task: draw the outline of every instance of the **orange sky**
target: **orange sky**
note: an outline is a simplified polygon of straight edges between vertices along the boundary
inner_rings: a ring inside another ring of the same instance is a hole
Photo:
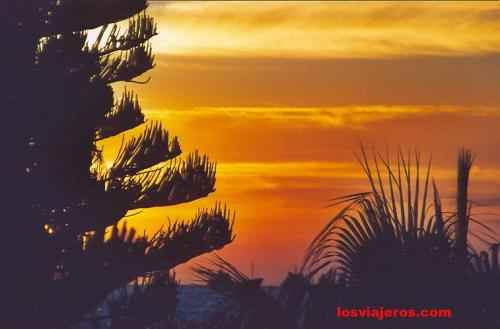
[[[478,157],[473,173],[472,197],[480,213],[483,207],[494,208],[500,205],[500,110],[500,37],[500,5],[494,2],[375,3],[347,2],[276,2],[270,3],[234,2],[211,3],[163,1],[152,3],[149,11],[158,21],[160,35],[153,40],[157,66],[145,76],[153,78],[148,85],[130,86],[139,93],[147,118],[162,121],[172,134],[178,135],[185,152],[199,149],[218,162],[217,191],[207,199],[179,207],[149,209],[129,219],[131,223],[152,232],[164,224],[166,219],[189,219],[198,207],[208,207],[217,200],[225,201],[237,212],[236,241],[220,253],[247,273],[253,262],[256,275],[265,277],[269,283],[276,283],[299,263],[306,245],[333,214],[333,210],[324,208],[328,198],[366,190],[366,186],[353,155],[361,142],[379,149],[415,148],[433,156],[436,176],[445,198],[453,197],[453,170],[456,152],[462,145],[472,148]],[[121,137],[103,143],[107,159],[112,159]],[[178,270],[182,280],[190,281],[189,269],[184,265]]]

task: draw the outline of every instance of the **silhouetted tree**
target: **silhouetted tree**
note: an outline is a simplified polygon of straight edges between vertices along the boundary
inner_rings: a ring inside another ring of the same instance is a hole
[[[233,322],[214,327],[220,329],[236,328],[251,329],[270,327],[277,328],[324,329],[331,328],[429,328],[498,328],[500,321],[498,314],[498,294],[500,290],[500,276],[498,236],[489,227],[473,218],[467,191],[473,156],[469,151],[461,151],[458,158],[456,212],[447,212],[443,210],[438,190],[431,177],[431,161],[422,173],[419,154],[405,156],[400,152],[395,163],[377,154],[371,163],[363,149],[360,162],[368,180],[369,191],[333,199],[332,206],[345,205],[313,240],[308,248],[302,265],[296,273],[290,273],[278,289],[279,293],[270,295],[259,285],[249,285],[251,281],[224,260],[216,259],[210,267],[196,267],[195,271],[210,288],[226,296],[228,305],[238,305],[241,316],[232,318]],[[453,319],[388,319],[384,321],[338,318],[335,314],[337,306],[348,308],[378,307],[393,308],[452,308]],[[474,236],[490,246],[490,250],[476,253],[469,242],[468,236]],[[254,322],[274,313],[273,320],[264,325]]]
[[[370,191],[336,199],[336,203],[348,203],[314,240],[307,252],[305,267],[314,273],[333,266],[339,281],[343,283],[349,291],[340,301],[333,298],[324,298],[323,302],[348,307],[355,307],[360,304],[374,307],[453,308],[453,319],[426,320],[425,325],[432,328],[466,328],[473,326],[484,328],[496,328],[500,323],[500,318],[495,310],[500,284],[497,249],[493,247],[491,253],[481,252],[478,256],[469,242],[469,236],[474,236],[491,247],[498,244],[498,236],[486,225],[474,219],[471,213],[471,203],[467,192],[473,157],[470,151],[463,150],[459,153],[457,171],[456,212],[444,211],[438,190],[430,175],[431,161],[427,163],[425,170],[421,172],[421,162],[419,154],[405,156],[400,152],[395,163],[376,153],[371,164],[363,149],[360,161],[369,183]],[[391,327],[422,328],[422,319],[391,320]],[[387,321],[358,322],[359,328],[387,328]],[[309,328],[326,328],[333,323],[323,323]],[[336,321],[340,326],[347,325],[346,321]]]
[[[12,48],[5,51],[2,60],[10,84],[4,92],[8,130],[11,159],[4,167],[10,192],[6,200],[4,228],[9,235],[6,246],[11,246],[5,264],[10,271],[2,282],[9,285],[3,298],[11,305],[5,318],[9,328],[63,328],[78,322],[97,307],[111,292],[143,276],[156,278],[153,282],[172,282],[169,275],[156,275],[201,254],[220,248],[233,240],[231,215],[227,209],[219,205],[210,210],[202,210],[190,221],[171,224],[152,237],[139,236],[134,229],[116,226],[130,210],[179,204],[202,198],[214,191],[216,165],[196,152],[187,156],[185,160],[177,160],[181,150],[178,138],[170,136],[159,122],[149,123],[138,137],[123,141],[117,157],[109,167],[105,165],[96,142],[125,132],[146,122],[136,95],[127,89],[120,98],[115,96],[111,84],[117,82],[141,82],[139,77],[155,65],[149,40],[158,33],[153,18],[145,13],[147,0],[64,0],[14,1],[9,0],[1,4],[0,11],[10,14],[2,24]],[[89,45],[85,30],[101,28],[97,40]],[[128,28],[121,28],[116,23],[128,19]]]

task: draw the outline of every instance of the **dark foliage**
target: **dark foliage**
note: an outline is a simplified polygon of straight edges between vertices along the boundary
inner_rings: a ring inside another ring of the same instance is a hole
[[[208,266],[200,266],[194,269],[199,281],[207,283],[208,287],[212,289],[223,296],[225,300],[225,308],[212,316],[206,323],[207,328],[220,329],[230,328],[239,329],[251,329],[255,328],[270,329],[282,329],[291,328],[292,323],[273,296],[262,287],[262,279],[255,279],[247,277],[232,265],[217,255],[213,262]]]
[[[127,285],[118,289],[109,295],[103,303],[98,307],[97,312],[88,316],[82,321],[81,326],[88,324],[96,328],[125,329],[148,328],[160,329],[167,328],[176,328],[175,318],[175,314],[177,303],[176,297],[178,285],[174,276],[166,272],[156,272],[142,277]]]
[[[368,179],[370,191],[333,199],[332,206],[345,205],[311,243],[299,271],[289,274],[279,288],[279,294],[270,295],[259,285],[250,290],[245,288],[251,281],[226,262],[218,258],[210,268],[200,267],[195,270],[209,287],[229,298],[231,304],[240,305],[240,314],[253,314],[254,319],[268,316],[271,309],[274,327],[309,329],[348,328],[473,328],[493,329],[500,325],[498,311],[500,286],[499,247],[498,240],[491,229],[473,218],[467,191],[469,173],[472,166],[472,154],[466,151],[460,152],[458,164],[456,212],[443,212],[438,190],[430,175],[431,165],[429,161],[422,176],[420,169],[421,163],[419,154],[405,156],[400,152],[395,164],[377,154],[371,166],[364,150],[362,150],[360,162]],[[375,309],[381,308],[408,309],[452,308],[453,319],[395,319],[382,321],[370,319],[343,319],[336,316],[337,307],[350,309],[368,307]],[[469,236],[475,236],[490,246],[489,250],[476,254],[470,245]],[[222,328],[261,328],[237,317],[238,322]],[[244,302],[250,298],[258,298],[259,302],[251,304]]]
[[[10,159],[2,161],[10,191],[4,203],[6,238],[4,265],[9,269],[2,280],[7,287],[2,305],[9,305],[2,328],[65,328],[75,324],[94,311],[107,296],[131,282],[145,282],[123,306],[135,315],[121,314],[111,324],[113,328],[145,328],[161,320],[170,321],[175,303],[169,302],[175,287],[157,273],[170,270],[196,256],[221,248],[233,239],[232,227],[233,215],[224,207],[217,205],[211,210],[201,210],[191,222],[172,223],[152,237],[138,234],[121,222],[130,209],[165,206],[193,201],[214,192],[216,164],[196,152],[179,161],[181,150],[177,137],[170,136],[159,122],[150,122],[138,137],[124,140],[118,156],[109,168],[104,164],[98,141],[127,131],[144,123],[145,119],[137,96],[128,89],[118,101],[110,84],[114,82],[146,82],[140,76],[154,67],[154,58],[149,41],[157,32],[155,21],[145,13],[147,0],[41,0],[37,1],[7,0],[0,5],[0,12],[7,14],[0,24],[6,47],[2,54],[2,68],[8,83],[2,91],[5,118],[9,124],[5,138]],[[151,308],[163,298],[169,311],[161,314],[139,305],[143,299],[152,300]],[[101,28],[96,41],[89,45],[86,29]],[[168,293],[161,298],[153,290],[165,281]],[[128,19],[128,28],[121,30],[116,23]]]

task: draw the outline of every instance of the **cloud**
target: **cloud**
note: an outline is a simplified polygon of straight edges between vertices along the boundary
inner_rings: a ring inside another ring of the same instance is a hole
[[[146,108],[173,107],[183,106],[188,107],[243,107],[269,106],[288,107],[329,107],[343,105],[473,105],[477,106],[490,105],[500,105],[500,94],[497,89],[500,82],[500,56],[456,57],[452,58],[438,57],[418,57],[390,59],[322,59],[258,58],[179,56],[160,54],[157,58],[157,67],[144,76],[152,78],[151,83],[143,86],[133,86],[143,98],[147,98],[147,102],[142,101]]]
[[[194,207],[209,207],[221,199],[237,212],[237,241],[221,252],[241,268],[247,268],[251,259],[274,266],[257,267],[259,273],[274,282],[298,263],[307,244],[336,211],[325,207],[327,199],[366,190],[368,185],[353,155],[361,141],[377,150],[417,149],[423,152],[423,157],[433,156],[433,174],[436,178],[447,209],[453,210],[456,152],[462,145],[471,148],[477,156],[471,179],[471,196],[482,209],[497,206],[500,187],[500,153],[492,151],[500,149],[500,99],[499,6],[496,2],[475,3],[427,3],[283,2],[175,2],[154,2],[149,12],[158,19],[160,35],[152,40],[158,66],[146,75],[152,77],[151,83],[131,87],[137,92],[149,120],[160,120],[172,135],[178,135],[185,153],[198,149],[218,162],[217,191],[196,203],[162,209],[148,209],[128,220],[152,233],[165,224],[165,219],[191,218]],[[100,144],[108,161],[120,145],[122,135]]]
[[[396,4],[386,3],[284,2],[274,2],[263,5],[259,2],[212,2],[206,3],[181,1],[167,4],[157,3],[151,7],[151,12],[159,21],[160,35],[154,42],[156,51],[172,54],[190,54],[218,56],[268,56],[322,58],[370,58],[403,57],[421,55],[459,56],[497,53],[500,49],[500,39],[496,37],[500,24],[498,19],[500,7],[497,3],[414,3]]]
[[[189,117],[219,119],[223,120],[240,119],[251,121],[257,120],[285,122],[292,126],[348,127],[352,129],[362,129],[371,123],[399,119],[411,119],[417,117],[430,117],[444,115],[453,115],[471,118],[478,117],[500,120],[500,112],[499,108],[484,107],[436,106],[379,106],[349,106],[327,107],[297,107],[293,108],[273,107],[198,107],[161,110],[146,110],[145,113],[152,118],[168,116],[170,118],[181,117],[185,119]]]

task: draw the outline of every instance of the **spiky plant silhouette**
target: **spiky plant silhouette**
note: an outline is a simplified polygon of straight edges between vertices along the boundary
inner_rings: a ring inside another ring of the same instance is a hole
[[[176,293],[179,283],[175,280],[175,275],[168,272],[154,272],[146,275],[126,286],[120,288],[115,291],[103,302],[101,312],[107,315],[100,321],[99,317],[92,316],[89,320],[95,323],[95,327],[99,328],[101,327],[113,329],[159,328],[176,328],[175,314],[177,302]]]
[[[6,119],[13,127],[9,130],[13,156],[6,168],[8,185],[13,188],[5,202],[8,221],[3,225],[9,236],[5,266],[10,269],[4,281],[9,286],[3,297],[9,307],[4,328],[64,328],[76,323],[100,304],[109,293],[140,277],[171,269],[201,254],[221,248],[232,241],[232,213],[219,204],[212,209],[202,210],[190,221],[171,224],[151,237],[140,235],[132,228],[118,225],[130,210],[176,205],[203,198],[215,190],[216,165],[205,156],[195,152],[180,160],[181,149],[178,139],[170,135],[159,122],[149,122],[138,137],[124,140],[117,156],[109,168],[103,161],[102,151],[97,142],[123,133],[146,122],[137,95],[128,88],[120,98],[114,95],[112,83],[146,83],[140,76],[154,67],[154,57],[149,41],[158,32],[153,18],[145,13],[147,0],[65,0],[15,1],[7,0],[0,5],[0,11],[9,15],[1,24],[13,49],[6,51],[2,61],[12,67],[5,70],[10,83],[5,95],[7,100]],[[87,30],[100,28],[96,41],[88,41]],[[159,307],[157,298],[153,298],[150,307]],[[172,296],[165,296],[166,304]]]
[[[363,305],[393,307],[409,306],[418,308],[441,307],[452,307],[455,313],[454,321],[428,325],[458,327],[471,325],[472,320],[486,328],[493,328],[499,319],[492,311],[494,303],[483,283],[484,270],[474,265],[473,260],[478,258],[469,241],[469,235],[473,235],[490,244],[499,241],[490,227],[472,218],[468,193],[469,177],[473,162],[472,152],[462,149],[458,155],[457,172],[456,211],[447,212],[443,210],[442,202],[436,184],[430,176],[431,164],[429,159],[421,174],[421,159],[418,153],[405,157],[400,151],[394,164],[379,154],[375,154],[371,165],[366,152],[362,147],[359,161],[368,180],[370,191],[335,199],[331,205],[347,204],[313,241],[307,251],[304,266],[314,273],[333,265],[340,279],[350,291],[342,302],[343,306]],[[422,323],[406,321],[400,325],[418,328]],[[489,289],[500,286],[500,280],[491,279]],[[368,323],[367,327],[376,328],[378,324]],[[486,313],[493,316],[487,319]]]
[[[360,162],[369,181],[370,192],[334,199],[333,205],[349,203],[325,228],[312,243],[306,257],[305,266],[313,268],[312,273],[316,272],[332,262],[336,263],[339,273],[350,287],[364,289],[368,287],[379,288],[387,299],[392,292],[399,294],[404,290],[407,295],[409,279],[418,272],[424,286],[435,280],[437,275],[446,276],[453,272],[453,253],[454,243],[450,227],[454,216],[444,217],[438,192],[435,184],[430,184],[430,160],[427,164],[424,175],[421,174],[420,157],[416,153],[414,164],[409,155],[407,159],[399,152],[394,170],[388,159],[377,156],[374,160],[375,171],[371,169],[366,153],[363,148]],[[421,292],[423,287],[416,287],[416,293]],[[433,193],[432,202],[430,197]]]
[[[336,327],[345,328],[387,328],[387,322],[342,320],[334,315],[336,306],[356,308],[362,306],[394,308],[412,307],[417,308],[449,307],[453,309],[454,319],[445,322],[426,320],[425,325],[432,328],[469,328],[473,325],[483,328],[495,328],[500,322],[496,309],[500,282],[498,260],[498,241],[489,227],[473,218],[467,188],[473,157],[469,151],[463,150],[459,153],[457,181],[456,211],[444,212],[437,186],[431,176],[431,160],[423,168],[419,153],[405,155],[400,151],[394,163],[376,153],[371,164],[363,147],[358,159],[368,180],[370,189],[365,192],[332,199],[331,206],[342,206],[336,215],[313,240],[306,251],[303,263],[296,273],[290,273],[280,287],[274,310],[275,314],[284,314],[290,328],[319,329]],[[490,238],[491,252],[474,253],[468,238],[472,233],[484,240]],[[228,273],[227,267],[215,262],[213,269],[204,269],[206,283],[216,277],[224,280]],[[405,319],[391,322],[391,326],[399,328],[422,328],[422,322]],[[477,234],[470,231],[472,224],[476,225]],[[263,293],[254,291],[254,296]],[[481,233],[480,228],[487,229]]]
[[[224,297],[225,304],[223,309],[207,320],[208,325],[207,328],[218,328],[251,329],[256,328],[269,329],[273,328],[280,329],[289,329],[293,328],[292,323],[288,318],[278,302],[262,285],[262,279],[258,279],[250,278],[241,272],[234,266],[219,256],[217,254],[208,266],[200,265],[194,268],[195,275],[199,281],[207,283],[208,287]]]

